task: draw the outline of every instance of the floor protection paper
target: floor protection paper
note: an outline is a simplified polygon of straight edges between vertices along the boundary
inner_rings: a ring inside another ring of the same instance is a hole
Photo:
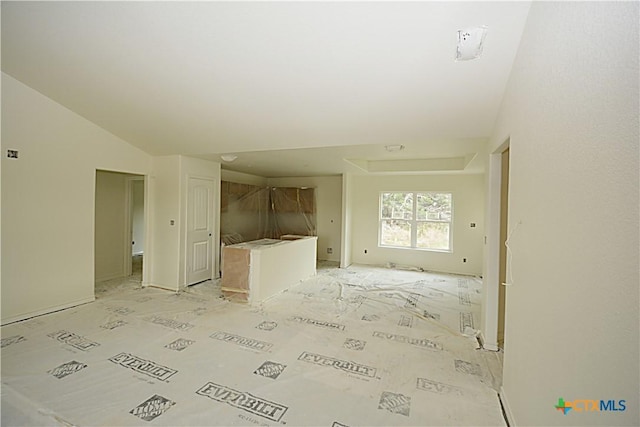
[[[497,396],[501,370],[499,354],[478,349],[474,331],[478,328],[481,281],[471,277],[356,266],[344,269],[321,264],[317,275],[259,305],[251,306],[222,299],[218,281],[209,281],[178,293],[142,287],[134,280],[113,281],[96,287],[96,302],[2,327],[2,425],[159,426],[226,426],[230,425],[301,426],[505,425]]]

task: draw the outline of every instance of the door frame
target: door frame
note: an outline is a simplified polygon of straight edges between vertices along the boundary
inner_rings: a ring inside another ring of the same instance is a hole
[[[132,243],[133,221],[133,209],[134,205],[133,200],[133,187],[135,182],[139,181],[143,181],[144,191],[144,196],[143,200],[144,208],[144,223],[143,227],[145,228],[145,249],[146,247],[147,220],[146,216],[147,208],[147,202],[146,185],[144,185],[146,180],[144,175],[135,176],[131,175],[126,177],[125,184],[125,216],[126,220],[124,230],[125,235],[124,262],[124,276],[127,277],[132,275]]]
[[[506,149],[510,149],[510,138],[508,138],[498,148],[489,155],[488,178],[486,243],[484,289],[484,294],[482,311],[483,325],[481,332],[481,337],[483,348],[493,351],[499,351],[498,340],[498,327],[500,272],[500,240],[502,169],[502,154]]]
[[[183,251],[182,264],[182,279],[181,287],[187,287],[188,269],[188,242],[187,235],[188,231],[189,187],[189,181],[192,179],[198,179],[212,182],[214,190],[213,199],[213,204],[211,212],[211,219],[213,228],[212,235],[212,248],[211,255],[212,275],[211,280],[220,277],[219,269],[220,269],[219,255],[220,249],[220,230],[219,226],[220,204],[220,179],[210,176],[195,174],[186,174],[183,186],[184,195],[183,202],[184,209],[182,210],[184,221],[180,222],[183,227],[181,230],[181,246]]]

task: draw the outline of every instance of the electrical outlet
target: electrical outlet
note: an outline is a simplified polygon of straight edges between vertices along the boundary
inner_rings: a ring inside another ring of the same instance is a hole
[[[333,253],[333,249],[331,248],[327,248],[327,252],[328,254],[332,254]]]
[[[18,157],[18,151],[16,150],[7,150],[7,157],[10,158],[17,159]]]
[[[467,258],[463,258],[463,263],[466,263],[467,262]]]
[[[364,253],[367,254],[367,249],[364,249]]]

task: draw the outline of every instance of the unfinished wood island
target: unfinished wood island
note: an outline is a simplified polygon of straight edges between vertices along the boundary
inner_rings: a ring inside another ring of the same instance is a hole
[[[224,296],[234,301],[245,302],[252,304],[261,302],[316,274],[317,236],[304,236],[284,235],[279,239],[261,239],[223,247],[222,266],[222,285],[221,289]]]

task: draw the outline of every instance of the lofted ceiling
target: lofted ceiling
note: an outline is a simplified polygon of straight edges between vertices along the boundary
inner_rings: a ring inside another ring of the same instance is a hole
[[[220,154],[236,153],[238,160],[223,164],[223,168],[267,176],[325,175],[345,172],[442,172],[477,173],[483,171],[483,149],[493,127],[530,6],[529,2],[8,2],[1,2],[2,71],[152,155],[182,154],[220,161]],[[486,25],[487,34],[482,55],[474,61],[454,61],[458,29]],[[384,145],[405,145],[401,152],[386,152]]]

